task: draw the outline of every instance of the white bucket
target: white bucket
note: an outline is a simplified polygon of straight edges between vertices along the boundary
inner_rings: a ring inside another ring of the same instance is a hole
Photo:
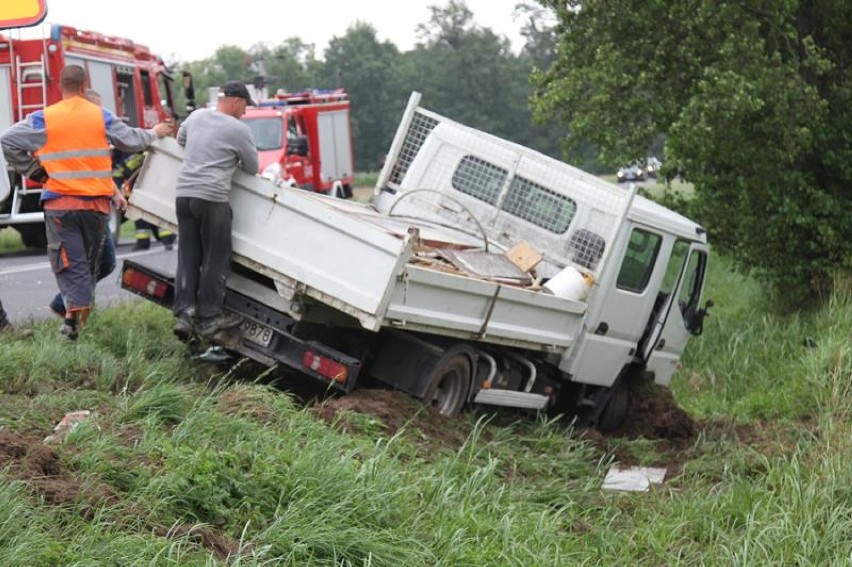
[[[585,276],[578,270],[572,266],[568,266],[551,279],[544,283],[542,287],[559,297],[580,301],[585,300],[588,295],[591,283],[590,279]]]

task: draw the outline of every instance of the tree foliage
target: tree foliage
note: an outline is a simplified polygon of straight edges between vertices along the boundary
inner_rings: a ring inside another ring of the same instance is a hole
[[[378,40],[376,29],[368,23],[355,22],[343,35],[333,38],[320,60],[315,56],[314,46],[294,37],[283,39],[279,45],[257,44],[246,50],[224,44],[210,59],[176,64],[177,69],[190,71],[194,76],[198,103],[203,106],[208,100],[207,89],[232,79],[251,81],[262,75],[270,93],[282,88],[292,92],[310,88],[343,88],[350,94],[356,168],[361,171],[377,169],[389,147],[410,92],[416,90],[422,92],[424,105],[452,118],[555,156],[560,153],[560,126],[556,124],[533,124],[528,102],[533,89],[527,78],[534,67],[544,68],[553,58],[555,35],[542,7],[519,4],[526,46],[517,54],[511,50],[508,40],[477,24],[473,13],[462,0],[451,0],[443,6],[431,6],[431,18],[413,30],[420,40],[413,50],[402,52],[392,43]]]
[[[591,142],[610,165],[643,155],[657,134],[666,135],[665,155],[670,168],[679,167],[695,185],[694,213],[707,225],[714,245],[731,253],[742,267],[755,268],[786,298],[817,298],[829,289],[837,268],[852,268],[852,223],[848,222],[852,195],[848,188],[852,179],[852,41],[852,5],[843,0],[786,0],[719,2],[659,0],[575,1],[543,0],[558,15],[559,56],[547,70],[535,74],[534,112],[539,119],[560,120],[571,134],[567,141],[569,147]]]

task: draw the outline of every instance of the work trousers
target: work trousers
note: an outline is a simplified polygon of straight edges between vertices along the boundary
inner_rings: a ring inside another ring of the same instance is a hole
[[[107,215],[95,211],[83,210],[45,210],[45,221],[49,260],[67,311],[71,312],[92,307],[96,280],[107,222]]]
[[[209,321],[221,314],[224,300],[226,280],[230,272],[232,211],[228,202],[214,202],[192,197],[177,197],[176,202],[176,211],[178,223],[178,262],[176,278],[176,296],[173,310],[176,316],[189,316],[193,311],[200,321]]]

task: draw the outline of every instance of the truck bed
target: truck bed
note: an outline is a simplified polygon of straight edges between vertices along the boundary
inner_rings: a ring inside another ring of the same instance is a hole
[[[364,328],[375,332],[386,326],[545,351],[560,351],[573,342],[580,331],[587,304],[495,280],[442,270],[418,260],[421,250],[465,250],[484,246],[481,237],[419,219],[380,215],[371,205],[339,200],[297,189],[278,187],[264,179],[239,172],[235,175],[232,192],[234,261],[261,276],[267,285],[259,284],[251,278],[237,277],[228,282],[229,287],[241,285],[265,288],[265,303],[296,319],[306,316],[313,305],[324,305],[354,318]],[[132,194],[128,216],[175,228],[175,185],[183,151],[172,138],[165,138],[153,144]]]

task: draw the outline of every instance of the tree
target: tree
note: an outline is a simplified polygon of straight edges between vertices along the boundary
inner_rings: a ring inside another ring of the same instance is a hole
[[[383,157],[391,143],[397,122],[403,111],[406,100],[397,77],[397,70],[400,56],[397,48],[390,42],[380,42],[372,25],[357,21],[343,36],[332,39],[325,53],[324,73],[325,81],[329,86],[344,87],[350,96],[356,170],[371,171],[379,168]]]
[[[559,23],[558,59],[545,71],[535,74],[534,112],[539,119],[557,119],[567,126],[569,147],[590,140],[609,164],[643,155],[656,135],[665,134],[667,162],[684,170],[695,186],[694,213],[707,225],[714,246],[730,253],[740,266],[755,269],[787,298],[819,298],[829,289],[837,266],[847,271],[852,267],[852,224],[849,220],[852,174],[852,42],[852,5],[844,0],[784,0],[728,2],[657,0],[580,1],[540,0],[556,12]]]

